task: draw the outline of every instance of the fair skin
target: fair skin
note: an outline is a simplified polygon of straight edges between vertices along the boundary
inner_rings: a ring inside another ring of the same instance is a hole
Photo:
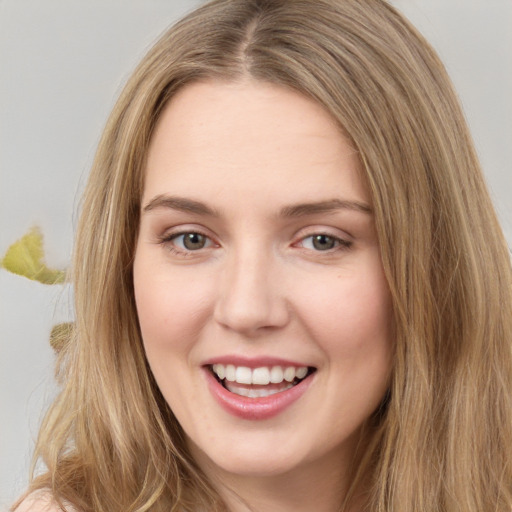
[[[285,88],[248,80],[235,83],[209,81],[186,86],[172,99],[159,120],[149,148],[139,236],[134,263],[134,283],[138,313],[146,354],[158,385],[185,432],[191,453],[233,510],[336,511],[346,491],[348,475],[362,424],[380,404],[388,384],[391,362],[390,298],[382,267],[369,196],[361,178],[359,159],[329,115],[317,103]]]
[[[16,510],[16,512],[62,512],[62,510],[58,504],[54,501],[50,493],[42,491],[37,491],[25,499]],[[77,512],[77,510],[67,502],[65,500],[64,503],[66,512]]]
[[[233,512],[327,512],[340,510],[363,424],[377,407],[387,390],[391,365],[392,344],[390,297],[382,267],[369,196],[361,178],[358,157],[328,114],[315,102],[282,87],[247,80],[238,83],[208,82],[188,85],[175,96],[160,117],[150,145],[134,269],[136,303],[147,358],[160,389],[183,428],[190,451]],[[48,496],[25,502],[20,510],[56,510]],[[350,512],[362,510],[354,502]],[[251,391],[262,396],[241,396]]]

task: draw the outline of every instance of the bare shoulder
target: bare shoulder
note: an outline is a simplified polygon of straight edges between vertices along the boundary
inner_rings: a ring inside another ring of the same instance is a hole
[[[63,510],[54,500],[51,494],[47,492],[35,492],[26,497],[18,506],[17,508],[13,509],[13,512],[63,512]],[[66,506],[65,512],[78,512],[76,509],[70,506]]]

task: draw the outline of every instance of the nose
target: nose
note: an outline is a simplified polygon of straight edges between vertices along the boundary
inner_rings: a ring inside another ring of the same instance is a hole
[[[279,277],[279,271],[276,264],[272,262],[272,256],[251,251],[251,254],[239,254],[227,259],[219,277],[219,285],[214,314],[215,320],[225,328],[235,331],[249,337],[254,337],[264,332],[284,327],[289,321],[290,313],[282,281]]]

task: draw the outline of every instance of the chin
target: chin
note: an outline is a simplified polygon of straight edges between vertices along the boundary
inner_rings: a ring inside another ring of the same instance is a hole
[[[238,476],[259,478],[268,477],[274,477],[278,475],[285,474],[301,466],[303,460],[292,453],[284,453],[279,451],[274,447],[270,447],[266,449],[255,443],[245,443],[240,446],[232,442],[228,450],[221,447],[216,450],[203,450],[193,443],[189,442],[189,448],[194,458],[202,467],[211,468],[216,471],[219,470],[224,473]]]
[[[269,477],[273,477],[287,473],[299,467],[300,465],[297,460],[274,460],[268,457],[250,461],[238,459],[225,461],[222,467],[226,472],[240,476],[260,478]]]

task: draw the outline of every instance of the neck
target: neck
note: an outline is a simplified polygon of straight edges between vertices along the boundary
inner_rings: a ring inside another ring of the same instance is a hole
[[[309,512],[313,510],[320,512],[330,512],[339,511],[347,489],[333,478],[327,479],[305,473],[301,475],[295,474],[292,478],[289,474],[276,476],[242,478],[236,477],[224,481],[219,489],[221,495],[228,506],[229,512],[262,512],[271,510],[275,512]]]

